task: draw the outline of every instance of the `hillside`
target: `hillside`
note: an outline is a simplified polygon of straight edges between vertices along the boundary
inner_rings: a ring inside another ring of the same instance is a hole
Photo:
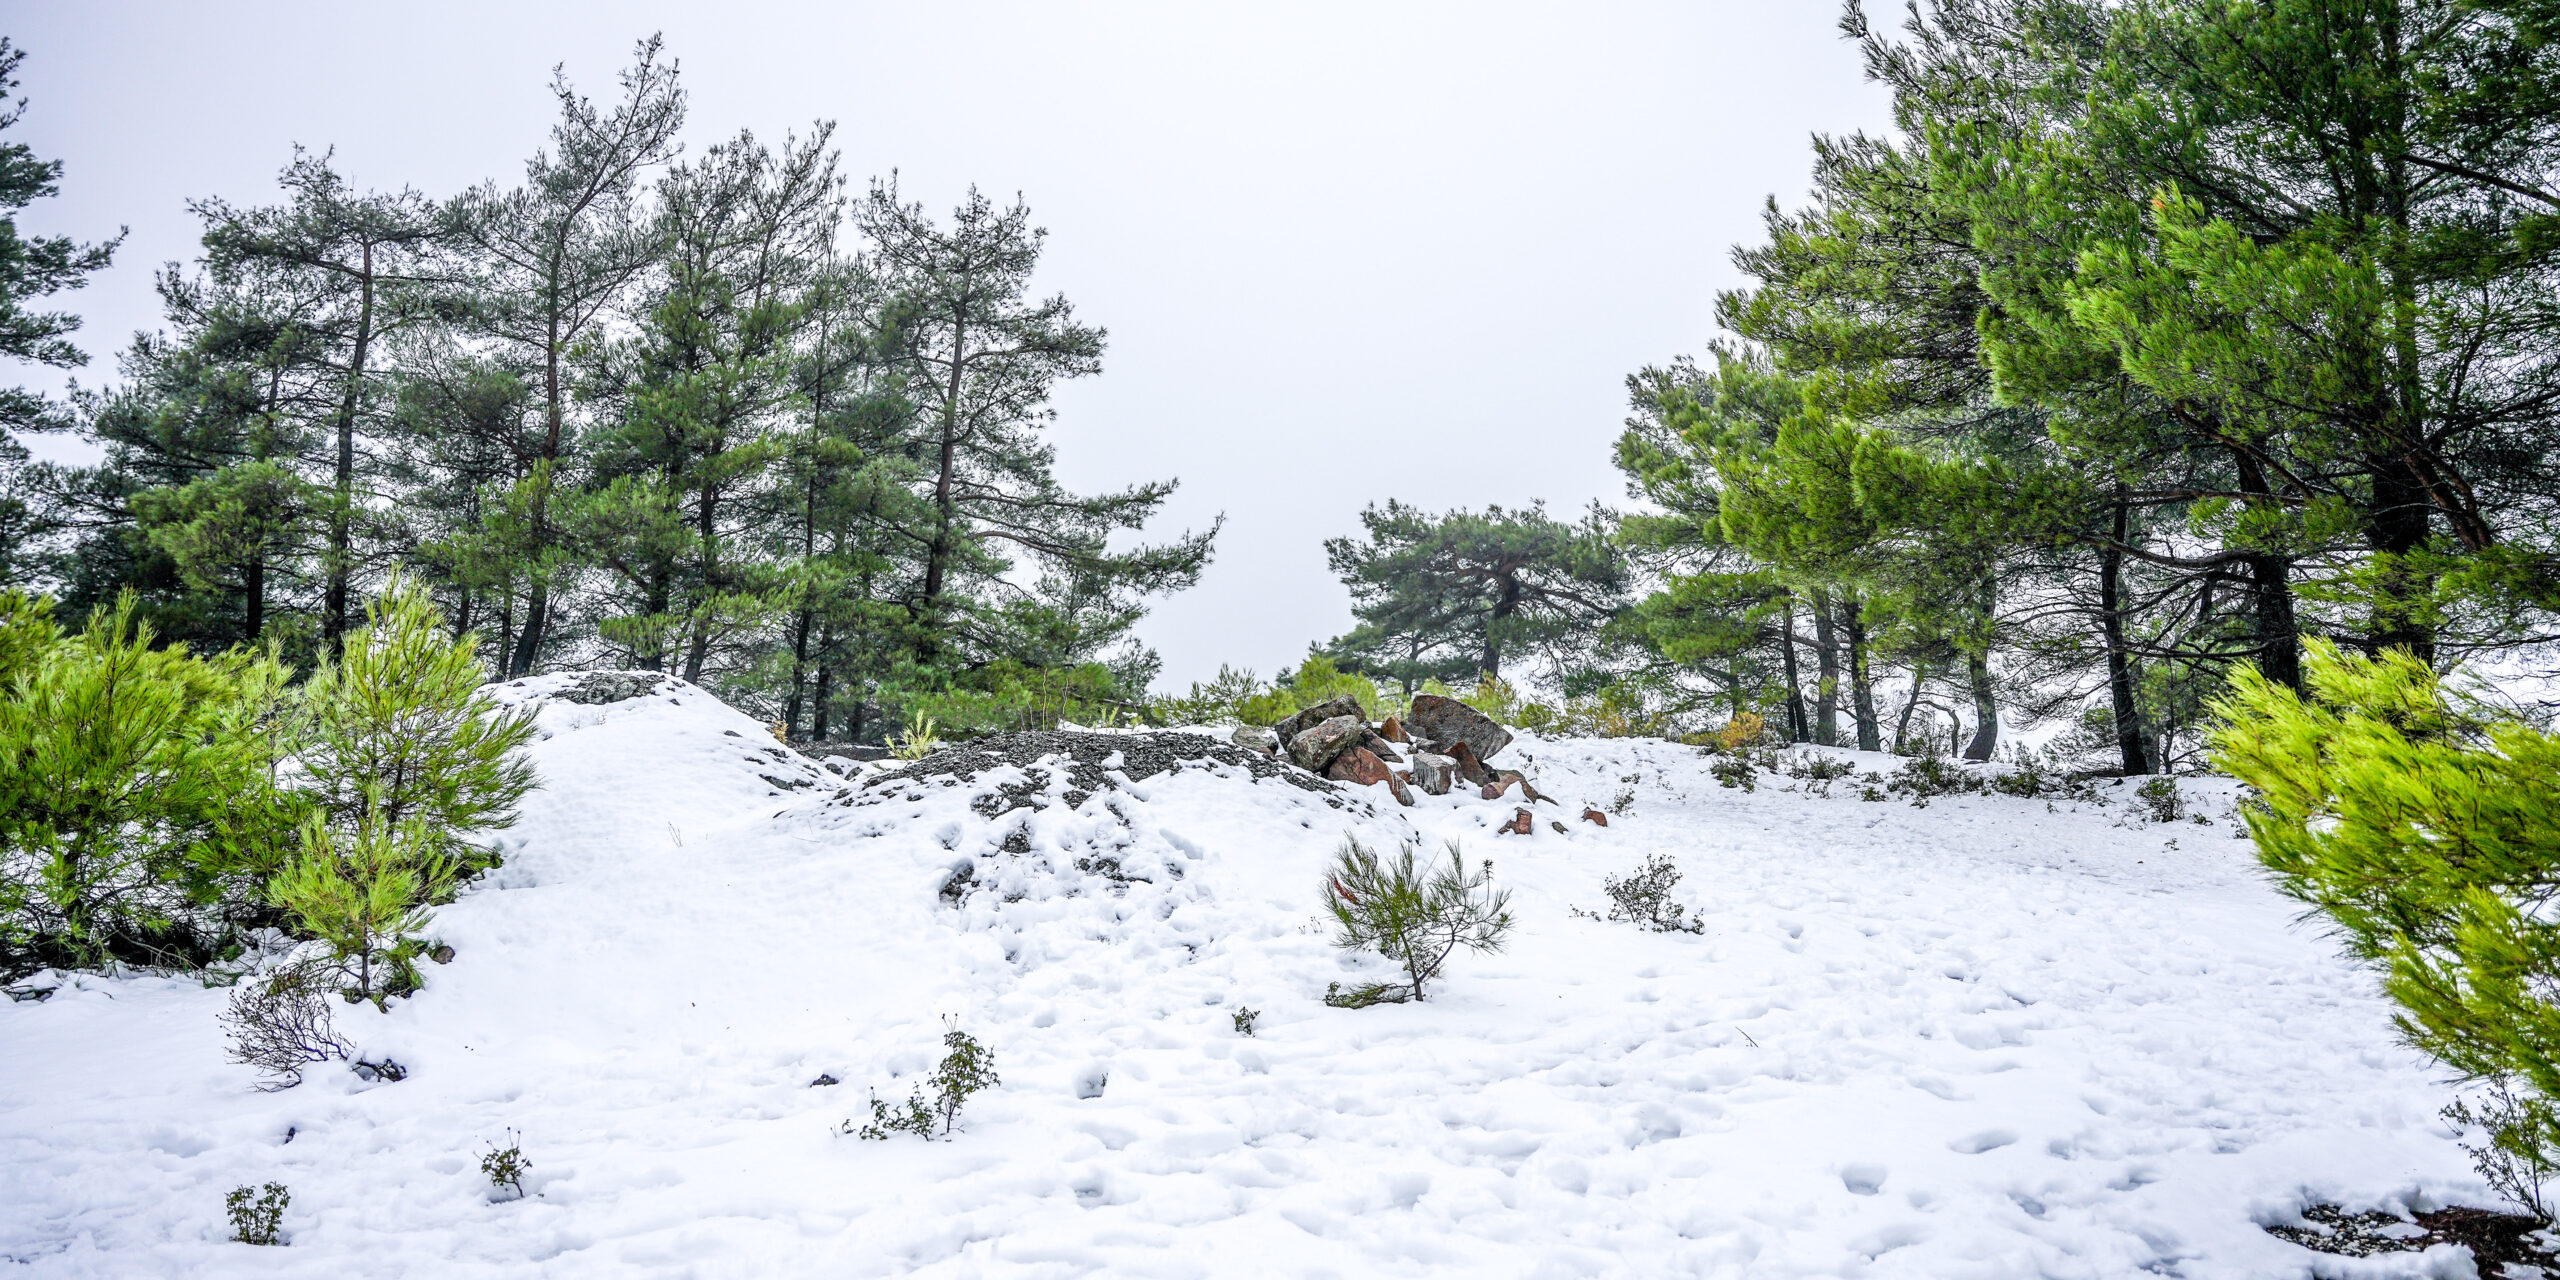
[[[454,957],[416,998],[341,1014],[341,1031],[410,1074],[374,1084],[335,1066],[276,1094],[224,1058],[222,992],[187,978],[63,976],[50,999],[0,1005],[0,1252],[28,1276],[1522,1275],[2249,1276],[2470,1274],[2455,1248],[2360,1261],[2311,1254],[2262,1230],[2322,1201],[2356,1208],[2492,1202],[2435,1116],[2447,1090],[2390,1036],[2386,1002],[2258,877],[2224,789],[2188,784],[2195,821],[2150,822],[2126,787],[2074,802],[1992,795],[1864,802],[1854,779],[1818,796],[1766,774],[1755,792],[1721,787],[1694,750],[1656,741],[1519,740],[1503,758],[1559,799],[1528,836],[1493,834],[1512,804],[1333,787],[1196,738],[1146,737],[1082,766],[975,759],[969,779],[931,768],[861,787],[777,748],[762,726],[682,683],[604,706],[558,700],[573,676],[502,686],[510,700],[541,699],[540,790],[506,840],[507,862],[437,917]],[[1503,953],[1458,956],[1428,1003],[1347,1011],[1319,1002],[1329,983],[1385,976],[1383,963],[1335,949],[1315,922],[1322,865],[1345,835],[1490,855],[1520,923]],[[947,1017],[993,1049],[1003,1084],[972,1103],[957,1140],[866,1142],[834,1131],[937,1061]],[[1658,852],[1676,858],[1703,934],[1659,934],[1572,914],[1607,908],[1601,882]],[[292,1189],[282,1250],[229,1243],[223,1193],[272,1180]],[[478,1157],[518,1136],[533,1165],[526,1198],[493,1200]],[[1587,803],[1620,810],[1605,828],[1573,819]]]

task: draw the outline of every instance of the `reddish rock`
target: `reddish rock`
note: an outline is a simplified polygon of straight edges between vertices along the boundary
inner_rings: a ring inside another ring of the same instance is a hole
[[[1413,699],[1407,730],[1446,746],[1466,745],[1479,761],[1489,759],[1510,743],[1512,736],[1491,718],[1455,699],[1422,693]]]
[[[1352,747],[1337,755],[1326,770],[1326,777],[1363,786],[1387,781],[1393,776],[1383,762],[1365,748]]]
[[[1490,782],[1493,777],[1480,758],[1468,743],[1460,741],[1452,744],[1447,748],[1446,755],[1455,763],[1458,776],[1469,783],[1480,785]]]
[[[1401,743],[1410,743],[1410,736],[1406,731],[1400,718],[1391,715],[1379,727],[1377,731],[1380,736],[1392,742]]]
[[[1412,792],[1407,783],[1405,776],[1399,772],[1391,772],[1386,779],[1386,783],[1392,795],[1401,806],[1412,807],[1415,803]]]
[[[1493,781],[1485,783],[1480,790],[1480,797],[1487,800],[1500,799],[1516,779],[1497,777]]]
[[[1530,810],[1524,807],[1516,809],[1514,819],[1497,829],[1498,833],[1529,835],[1534,833],[1534,818]]]
[[[1609,825],[1607,816],[1595,808],[1586,808],[1581,815],[1583,820],[1605,827]]]

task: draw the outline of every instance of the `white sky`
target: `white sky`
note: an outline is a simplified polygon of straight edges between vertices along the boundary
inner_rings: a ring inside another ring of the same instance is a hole
[[[1176,688],[1230,662],[1269,674],[1350,624],[1346,595],[1324,569],[1321,540],[1355,531],[1361,506],[1395,497],[1430,508],[1623,500],[1609,452],[1624,412],[1622,377],[1713,338],[1712,293],[1736,282],[1727,250],[1756,236],[1762,200],[1801,201],[1810,172],[1809,134],[1884,126],[1885,95],[1861,80],[1829,0],[1570,5],[911,3],[145,3],[6,0],[0,27],[23,47],[28,118],[8,135],[67,163],[63,194],[22,214],[22,231],[96,238],[131,225],[116,268],[58,303],[87,316],[88,383],[113,378],[113,353],[157,318],[151,271],[196,251],[187,197],[266,201],[294,143],[334,148],[352,183],[446,195],[487,176],[511,183],[553,120],[546,82],[556,62],[591,96],[609,98],[635,38],[662,29],[690,93],[692,150],[746,127],[770,137],[830,117],[854,182],[897,168],[907,195],[945,211],[967,185],[1026,196],[1050,236],[1042,281],[1111,333],[1105,372],[1059,395],[1060,477],[1084,490],[1180,476],[1162,531],[1229,518],[1202,586],[1161,604],[1143,628]]]

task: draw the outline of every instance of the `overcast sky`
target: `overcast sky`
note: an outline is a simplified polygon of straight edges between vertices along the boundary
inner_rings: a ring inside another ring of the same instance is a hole
[[[1355,531],[1361,506],[1394,497],[1432,509],[1546,501],[1561,514],[1624,495],[1608,454],[1624,412],[1623,376],[1714,338],[1712,294],[1736,282],[1728,248],[1756,236],[1763,200],[1800,201],[1809,178],[1809,135],[1883,126],[1885,95],[1862,81],[1830,0],[1551,5],[916,3],[142,3],[9,0],[4,30],[25,49],[26,120],[9,135],[67,163],[62,195],[22,214],[22,230],[95,238],[131,226],[116,267],[66,302],[86,317],[84,382],[107,380],[131,331],[157,325],[151,271],[196,252],[188,197],[265,201],[294,144],[332,148],[351,183],[448,195],[487,176],[512,184],[554,117],[546,85],[554,63],[601,99],[637,37],[663,30],[690,93],[691,150],[747,127],[770,137],[831,118],[854,179],[899,169],[907,195],[946,210],[968,185],[1026,197],[1050,235],[1042,283],[1111,333],[1104,374],[1063,389],[1056,435],[1062,480],[1084,490],[1179,476],[1162,532],[1228,519],[1202,586],[1161,604],[1142,629],[1176,688],[1229,662],[1270,674],[1350,623],[1346,595],[1324,568],[1321,540]]]

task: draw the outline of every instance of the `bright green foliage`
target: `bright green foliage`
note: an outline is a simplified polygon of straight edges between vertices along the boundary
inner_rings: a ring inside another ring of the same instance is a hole
[[[226,1213],[233,1228],[233,1240],[245,1244],[266,1246],[281,1245],[281,1218],[290,1201],[290,1193],[284,1185],[270,1182],[255,1193],[249,1186],[239,1186],[225,1196]]]
[[[1408,982],[1403,993],[1418,1001],[1425,998],[1427,983],[1436,978],[1449,956],[1460,947],[1486,952],[1498,951],[1513,922],[1507,910],[1508,891],[1492,887],[1490,864],[1481,860],[1471,871],[1455,841],[1448,845],[1449,862],[1426,867],[1418,864],[1418,844],[1407,842],[1392,863],[1348,836],[1327,875],[1324,899],[1336,927],[1336,946],[1373,950],[1404,969]],[[1377,1003],[1380,993],[1371,991],[1362,1003]]]
[[[947,1054],[927,1081],[934,1090],[930,1100],[919,1086],[903,1104],[894,1107],[875,1096],[871,1098],[873,1120],[857,1129],[849,1119],[838,1130],[869,1140],[884,1140],[895,1132],[908,1132],[924,1138],[948,1137],[955,1132],[957,1118],[972,1095],[1002,1083],[994,1068],[994,1054],[967,1033],[951,1025],[943,1039]]]
[[[298,788],[325,808],[332,830],[345,838],[367,831],[392,832],[422,823],[428,852],[468,873],[494,864],[494,853],[477,840],[512,823],[517,805],[534,784],[533,770],[519,750],[535,733],[530,711],[502,713],[483,689],[476,637],[453,638],[421,586],[397,579],[368,608],[368,625],[349,634],[342,658],[322,664],[303,688],[297,752]]]
[[[2307,697],[2243,668],[2223,703],[2216,762],[2261,793],[2245,816],[2263,861],[2287,893],[2309,904],[2338,929],[2352,953],[2381,970],[2386,990],[2402,1007],[2396,1023],[2409,1042],[2470,1078],[2527,1087],[2535,1105],[2515,1109],[2495,1142],[2549,1158],[2560,1151],[2560,1130],[2547,1101],[2560,1095],[2560,1011],[2544,995],[2560,977],[2560,927],[2549,911],[2560,892],[2560,739],[2444,684],[2426,665],[2396,650],[2374,660],[2347,656],[2323,640],[2306,650]]]
[[[429,946],[420,935],[431,918],[424,904],[446,897],[454,877],[454,865],[438,848],[445,842],[428,822],[413,818],[395,825],[384,816],[387,806],[378,799],[353,830],[337,828],[324,814],[314,813],[303,823],[298,850],[266,886],[270,902],[290,913],[300,931],[330,946],[332,959],[353,981],[352,991],[373,998],[410,992],[422,985],[413,960]]]
[[[1397,712],[1402,704],[1385,696],[1368,676],[1341,671],[1330,657],[1314,654],[1267,689],[1235,702],[1231,714],[1244,724],[1269,725],[1306,708],[1349,695],[1359,702],[1366,718],[1374,722]]]
[[[11,970],[43,963],[94,963],[109,959],[188,963],[210,958],[224,927],[211,908],[241,892],[236,879],[291,831],[293,804],[272,785],[281,747],[274,713],[285,673],[272,659],[240,652],[199,659],[178,648],[154,648],[151,630],[133,621],[133,600],[97,614],[79,635],[57,639],[41,605],[12,595],[0,598],[0,659],[13,669],[0,706],[0,958]]]

